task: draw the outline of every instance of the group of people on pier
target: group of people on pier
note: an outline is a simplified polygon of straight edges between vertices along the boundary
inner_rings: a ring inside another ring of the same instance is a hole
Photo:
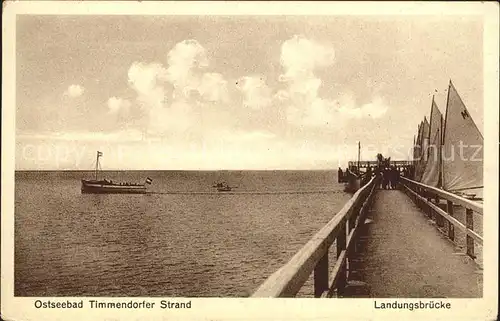
[[[382,178],[381,183],[381,188],[384,189],[396,189],[400,178],[401,173],[400,173],[399,169],[394,166],[390,166],[392,167],[387,167],[382,170],[381,171]]]
[[[375,176],[381,177],[380,189],[397,189],[401,176],[411,179],[414,179],[414,166],[404,164],[400,166],[391,163],[389,159],[384,159],[374,166],[367,165],[364,172],[360,171],[359,167],[354,165],[350,166],[344,170],[339,167],[338,170],[338,183],[346,183],[345,191],[355,192],[359,188],[367,184]]]
[[[351,176],[357,177],[361,177],[361,186],[362,186],[369,182],[373,176],[378,175],[382,176],[381,184],[381,188],[386,189],[395,189],[399,180],[401,176],[411,179],[413,179],[414,171],[411,166],[399,167],[393,166],[377,166],[373,167],[367,166],[365,172],[360,172],[355,168],[342,170],[339,166],[338,172],[339,182],[347,182]]]
[[[366,184],[371,180],[373,176],[377,175],[381,175],[382,179],[381,180],[381,189],[396,189],[401,175],[408,177],[410,172],[405,167],[401,173],[401,169],[395,166],[383,167],[376,167],[373,171],[372,167],[368,166],[365,173],[361,174],[362,179],[361,180],[361,184],[362,186]]]

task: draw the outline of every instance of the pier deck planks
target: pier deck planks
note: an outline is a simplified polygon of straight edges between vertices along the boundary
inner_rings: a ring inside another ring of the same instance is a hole
[[[367,283],[363,286],[364,291],[360,291],[354,285],[346,295],[356,297],[395,298],[475,298],[482,297],[482,274],[477,264],[457,250],[455,246],[438,231],[425,214],[421,212],[405,194],[398,190],[380,190],[375,197],[372,211],[368,216],[373,221],[365,227],[358,244],[358,253],[353,257],[351,279],[351,284]]]

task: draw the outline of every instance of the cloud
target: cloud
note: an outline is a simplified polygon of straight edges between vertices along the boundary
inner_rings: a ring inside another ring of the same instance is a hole
[[[389,108],[381,98],[377,97],[370,103],[364,105],[360,108],[362,112],[363,116],[374,118],[379,118],[385,114],[388,110]]]
[[[188,97],[191,91],[197,91],[200,85],[200,76],[198,75],[198,71],[208,66],[208,60],[205,48],[195,40],[190,39],[177,43],[172,50],[168,53],[168,67],[166,70],[166,79],[174,86],[174,99],[183,96]]]
[[[281,48],[281,63],[285,70],[285,73],[280,76],[280,80],[285,82],[290,81],[294,82],[306,80],[307,81],[312,78],[315,78],[313,73],[315,69],[322,67],[326,67],[334,63],[335,52],[332,46],[325,44],[321,44],[315,41],[306,38],[302,36],[295,35],[294,37],[284,42]]]
[[[137,99],[143,108],[148,109],[164,106],[165,98],[164,88],[160,82],[166,78],[166,70],[160,63],[152,63],[134,62],[129,69],[128,74],[128,81],[131,87],[135,90],[138,95]]]
[[[263,77],[257,76],[245,76],[238,79],[237,84],[237,88],[240,90],[244,97],[243,103],[244,105],[253,109],[259,109],[267,107],[272,103],[272,92],[266,83],[266,81]]]
[[[288,91],[284,90],[280,90],[272,97],[276,100],[281,102],[286,101],[290,98]]]
[[[156,108],[151,110],[148,132],[151,135],[163,135],[167,133],[179,134],[183,135],[191,128],[195,127],[197,116],[193,111],[193,107],[185,101],[173,101],[168,108]]]
[[[285,83],[287,88],[278,92],[277,96],[278,100],[288,105],[288,109],[287,113],[289,122],[301,125],[321,125],[326,123],[332,117],[329,113],[331,103],[318,96],[319,90],[322,84],[322,80],[315,75],[315,70],[329,66],[334,64],[335,52],[332,46],[328,44],[322,44],[298,35],[282,43],[280,63],[284,69],[284,73],[279,76],[279,81]]]
[[[208,65],[208,58],[205,48],[195,40],[185,40],[176,44],[167,54],[167,67],[159,63],[134,62],[128,70],[128,82],[137,94],[137,101],[147,118],[147,132],[152,135],[163,135],[168,133],[183,132],[194,127],[198,123],[200,116],[197,108],[203,108],[207,102],[212,103],[223,103],[229,101],[229,95],[227,87],[227,82],[222,74],[214,72],[202,72]]]
[[[342,96],[338,99],[321,97],[320,92],[323,81],[315,73],[334,64],[335,50],[330,44],[322,43],[298,35],[282,43],[280,62],[284,71],[278,78],[282,85],[277,91],[270,88],[265,77],[258,75],[250,75],[239,78],[235,86],[242,95],[244,106],[254,110],[250,115],[242,113],[238,117],[251,117],[244,120],[235,120],[236,123],[248,123],[253,129],[260,128],[267,123],[266,130],[279,130],[284,118],[291,124],[297,126],[332,126],[342,119],[354,119],[366,117],[378,118],[386,112],[387,108],[380,99],[357,108],[354,102]],[[178,43],[167,53],[167,65],[156,62],[135,62],[129,67],[128,78],[129,85],[137,94],[136,101],[143,111],[143,130],[152,136],[160,137],[175,135],[204,135],[212,128],[196,126],[204,120],[216,127],[218,123],[209,121],[215,111],[203,110],[206,106],[223,106],[231,102],[227,81],[222,74],[208,70],[209,61],[206,49],[197,40],[185,40]],[[109,112],[114,113],[132,108],[130,102],[117,97],[111,97],[108,102]],[[224,127],[228,126],[227,120],[224,124],[218,124]],[[271,106],[276,107],[271,110],[266,108]]]
[[[127,112],[129,111],[131,104],[129,100],[120,98],[118,97],[113,97],[109,98],[107,103],[109,110],[110,113],[115,114],[122,112],[128,113]]]
[[[85,88],[80,85],[79,85],[71,84],[64,93],[67,96],[74,98],[78,97],[82,95],[83,95]]]
[[[281,48],[281,63],[285,72],[279,76],[279,80],[287,85],[286,90],[280,90],[275,96],[277,100],[287,106],[287,119],[290,123],[300,126],[319,126],[336,125],[346,119],[379,118],[387,112],[388,107],[380,97],[375,97],[371,102],[358,107],[353,96],[341,93],[335,98],[328,98],[320,97],[319,91],[323,81],[315,75],[315,71],[333,65],[335,57],[335,50],[331,45],[319,43],[301,36],[296,36],[284,42]]]
[[[376,119],[381,117],[387,112],[389,108],[381,97],[375,97],[370,103],[364,104],[360,106],[356,106],[356,103],[354,97],[347,95],[343,95],[340,99],[335,102],[338,107],[339,113],[349,118],[359,119],[362,118],[371,118]]]
[[[276,138],[276,135],[268,131],[255,130],[251,131],[231,130],[233,131],[226,130],[222,130],[224,131],[218,133],[221,134],[224,141],[235,142],[262,142],[270,140]]]
[[[166,107],[167,100],[165,92],[164,83],[167,78],[167,70],[159,63],[154,63],[134,62],[129,69],[128,74],[128,81],[131,87],[136,91],[137,95],[136,100],[143,111],[146,122],[143,126],[147,126],[142,130],[149,132],[162,133],[166,130],[162,120],[168,117]]]
[[[18,139],[26,140],[49,141],[59,141],[78,142],[82,141],[95,142],[129,142],[140,141],[143,139],[141,131],[131,129],[127,130],[123,130],[111,132],[99,132],[79,131],[57,132],[33,133],[22,133],[17,136]]]
[[[209,65],[209,61],[206,49],[197,41],[193,39],[178,42],[169,52],[167,58],[168,66],[165,73],[165,80],[169,82],[173,87],[172,100],[176,101],[183,100],[194,100],[194,104],[199,103],[200,97],[202,101],[213,102],[227,102],[229,96],[227,86],[227,82],[222,74],[215,72],[204,72]]]
[[[304,124],[313,126],[326,125],[333,125],[337,123],[333,121],[336,119],[335,106],[334,102],[325,99],[317,98],[313,100],[310,106],[306,111],[305,116],[303,120]]]
[[[229,97],[227,86],[227,82],[221,74],[217,73],[205,73],[202,77],[198,88],[198,92],[204,100],[212,102],[227,102]]]

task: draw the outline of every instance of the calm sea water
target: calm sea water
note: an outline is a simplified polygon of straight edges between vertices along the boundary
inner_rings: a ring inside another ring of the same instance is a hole
[[[325,224],[339,211],[350,196],[343,192],[335,171],[225,171],[221,172],[181,171],[133,171],[129,172],[105,172],[104,176],[115,181],[143,182],[147,176],[153,178],[150,195],[97,195],[80,193],[80,178],[92,178],[92,172],[16,172],[15,181],[15,296],[205,296],[240,297],[248,296],[271,274],[285,263]],[[214,193],[212,183],[222,179],[237,187],[235,194]]]

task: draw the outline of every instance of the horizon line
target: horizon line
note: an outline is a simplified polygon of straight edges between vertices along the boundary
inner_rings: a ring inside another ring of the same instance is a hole
[[[143,171],[141,172],[150,171],[187,171],[321,171],[336,170],[339,168],[322,168],[300,169],[285,168],[283,169],[266,169],[261,169],[112,169],[100,170],[100,172],[130,171]],[[95,172],[95,170],[89,169],[15,169],[14,172]]]

